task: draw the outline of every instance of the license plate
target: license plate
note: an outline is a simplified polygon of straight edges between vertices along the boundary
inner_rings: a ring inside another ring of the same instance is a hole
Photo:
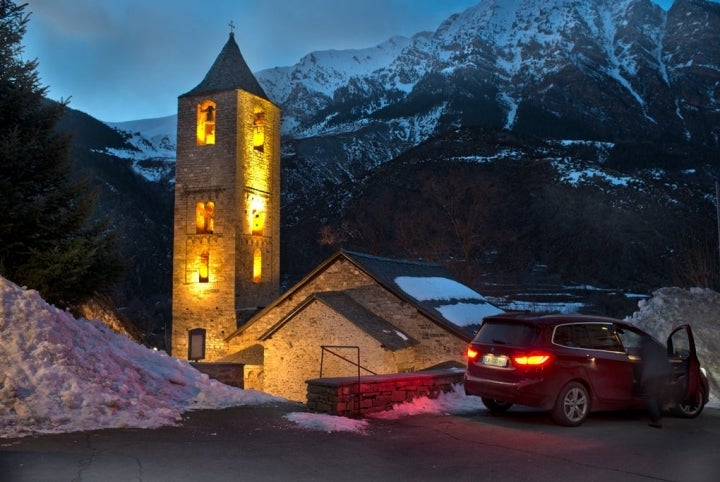
[[[482,359],[482,364],[495,367],[507,367],[508,361],[508,357],[505,355],[485,354]]]

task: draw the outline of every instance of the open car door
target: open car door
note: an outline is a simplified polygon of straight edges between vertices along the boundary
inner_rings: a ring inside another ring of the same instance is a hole
[[[702,397],[700,363],[697,355],[691,328],[687,323],[674,329],[667,339],[667,351],[670,362],[673,368],[672,393],[674,401],[679,404],[684,403],[702,407],[703,403]]]

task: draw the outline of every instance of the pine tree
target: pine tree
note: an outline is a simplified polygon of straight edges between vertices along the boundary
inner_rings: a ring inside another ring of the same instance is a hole
[[[103,221],[91,221],[94,207],[94,195],[89,191],[87,180],[77,179],[70,156],[71,137],[54,129],[66,107],[66,102],[52,102],[45,98],[47,88],[40,85],[36,60],[22,60],[22,41],[29,19],[24,10],[26,5],[17,5],[13,0],[0,0],[0,274],[13,282],[38,290],[47,301],[63,306],[79,303],[96,292],[108,290],[121,274],[121,263],[115,247],[114,234]]]

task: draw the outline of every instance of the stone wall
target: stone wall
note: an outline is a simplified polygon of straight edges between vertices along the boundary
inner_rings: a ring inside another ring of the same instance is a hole
[[[390,410],[396,405],[421,397],[435,398],[441,393],[453,391],[453,385],[463,383],[464,369],[449,369],[447,370],[431,370],[423,372],[368,376],[354,377],[312,379],[307,381],[307,407],[309,411],[341,416],[360,417],[375,412]]]
[[[227,385],[239,388],[245,388],[244,379],[244,365],[235,363],[190,363],[197,370],[207,375],[211,378],[219,381]]]
[[[317,274],[290,296],[280,301],[270,310],[263,314],[261,318],[257,319],[240,334],[229,340],[229,350],[233,353],[243,350],[250,346],[254,345],[264,332],[277,323],[285,316],[293,310],[304,300],[316,292],[340,290],[353,287],[370,285],[375,282],[371,278],[346,260],[341,259]]]
[[[465,351],[470,339],[463,339],[420,313],[415,307],[401,300],[378,284],[374,283],[367,286],[362,286],[346,290],[347,294],[381,318],[386,320],[399,329],[419,342],[409,353],[410,357],[403,360],[398,359],[399,366],[397,371],[402,372],[418,371],[447,361],[454,360],[461,364],[465,363]]]
[[[269,393],[298,401],[304,402],[307,390],[305,380],[316,377],[335,377],[352,376],[357,374],[357,367],[349,362],[327,354],[323,357],[321,345],[344,346],[357,346],[358,350],[338,348],[334,350],[352,362],[356,362],[373,373],[393,373],[398,371],[391,352],[381,346],[379,342],[350,322],[316,300],[295,316],[271,337],[265,341],[265,374],[263,390]],[[323,375],[320,374],[321,356],[323,360]],[[361,371],[367,376],[368,371]]]

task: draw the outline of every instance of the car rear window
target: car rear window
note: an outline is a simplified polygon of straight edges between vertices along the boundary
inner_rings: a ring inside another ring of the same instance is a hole
[[[576,324],[570,324],[557,326],[554,333],[553,342],[556,344],[569,347],[590,348],[591,344],[587,331],[584,325]]]
[[[491,321],[485,321],[481,326],[474,340],[475,342],[483,344],[498,344],[519,346],[532,344],[538,329],[533,324],[498,320]]]
[[[583,323],[581,324],[575,324],[561,325],[557,327],[554,332],[553,341],[556,344],[569,347],[575,347],[608,351],[616,351],[621,352],[625,350],[613,326],[609,324],[601,323]]]

